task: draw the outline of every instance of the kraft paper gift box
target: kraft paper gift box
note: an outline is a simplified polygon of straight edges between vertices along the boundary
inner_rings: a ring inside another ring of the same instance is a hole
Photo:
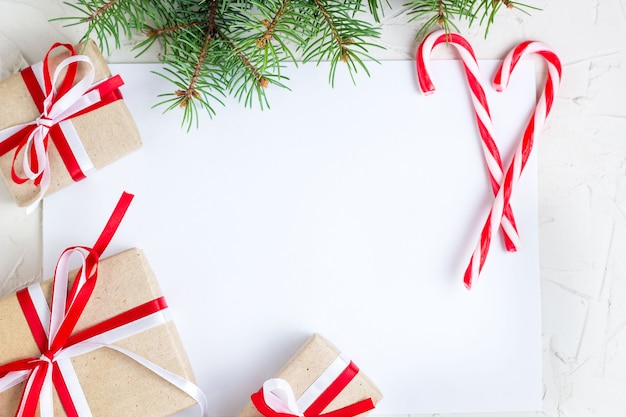
[[[69,119],[93,169],[100,169],[140,147],[141,143],[139,132],[131,115],[120,94],[116,89],[113,94],[120,98],[101,107]],[[2,130],[18,125],[32,122],[38,119],[42,114],[38,109],[33,97],[22,76],[20,72],[0,82],[0,140]],[[40,188],[31,180],[19,185],[12,178],[12,165],[20,177],[25,178],[21,160],[24,150],[14,165],[15,146],[10,148],[0,158],[0,174],[7,186],[10,194],[19,206],[27,206],[38,200]],[[50,186],[44,194],[48,195],[78,180],[71,175],[56,146],[55,141],[48,140],[48,149],[50,172]],[[111,73],[104,58],[92,40],[74,47],[76,54],[88,57],[93,64],[95,71],[94,84],[111,77]],[[63,51],[55,55],[51,54],[49,72],[52,75],[56,67],[71,53],[63,48],[56,48]],[[79,62],[75,84],[87,73],[88,65],[84,62]],[[67,75],[68,71],[62,71],[60,79]]]
[[[119,417],[123,416],[146,417],[168,416],[196,404],[193,399],[149,370],[123,354],[109,348],[101,348],[70,359],[94,417]],[[141,304],[161,297],[159,286],[142,252],[137,249],[131,249],[99,262],[99,274],[97,284],[73,334]],[[169,321],[114,343],[188,380],[193,380],[193,373],[173,322]],[[0,366],[24,358],[41,356],[17,299],[14,294],[0,300]],[[24,388],[22,383],[0,394],[0,416],[14,416]],[[54,406],[55,416],[66,416],[55,390]],[[44,281],[41,286],[49,304],[51,293],[51,281]]]
[[[343,356],[338,348],[319,334],[314,334],[283,367],[274,377],[286,381],[291,387],[296,399],[300,402],[303,396],[311,394],[313,390],[307,391],[314,383],[319,384],[324,377],[335,378],[328,375],[329,368],[337,367],[337,363],[342,363],[338,369],[344,368],[343,363],[355,366],[353,362]],[[382,398],[382,393],[366,375],[356,367],[356,374],[338,393],[326,407],[316,412],[312,411],[313,405],[308,411],[300,410],[304,415],[309,417],[327,413],[371,399],[372,409]],[[253,403],[255,396],[261,392],[253,394],[253,401],[247,404],[237,417],[259,417],[263,415]],[[368,414],[369,410],[357,414],[363,417]]]

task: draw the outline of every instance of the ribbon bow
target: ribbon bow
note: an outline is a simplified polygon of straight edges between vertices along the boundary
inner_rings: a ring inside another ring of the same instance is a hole
[[[119,88],[123,83],[121,77],[115,76],[94,84],[95,72],[94,65],[87,56],[75,54],[74,48],[70,45],[58,43],[52,46],[41,63],[25,69],[20,73],[40,114],[36,119],[30,122],[13,126],[0,131],[0,156],[14,149],[12,172],[12,180],[19,185],[31,179],[41,189],[36,201],[29,207],[29,211],[33,209],[43,197],[51,183],[48,151],[48,137],[52,139],[74,182],[85,178],[85,173],[94,167],[69,119],[87,113],[122,98]],[[51,52],[60,47],[67,49],[71,55],[63,60],[56,68],[51,78],[49,69]],[[77,80],[77,76],[79,63],[85,63],[87,70],[84,76]],[[20,177],[15,168],[22,153],[21,164],[25,177]]]
[[[127,350],[112,344],[115,342],[168,321],[167,305],[163,297],[152,300],[79,332],[73,332],[93,292],[98,276],[98,260],[114,234],[132,199],[132,195],[124,193],[102,233],[93,248],[83,247],[70,247],[62,253],[55,269],[51,303],[49,307],[39,284],[18,291],[17,298],[41,355],[37,357],[22,359],[0,366],[0,392],[7,390],[20,383],[25,382],[23,394],[15,417],[35,417],[38,404],[41,417],[53,417],[53,386],[68,417],[92,417],[91,411],[74,370],[70,358],[104,347],[113,349],[131,358],[190,395],[200,404],[202,416],[206,415],[206,400],[203,393],[192,383]],[[81,267],[68,293],[70,260],[73,256],[81,260]]]
[[[277,378],[267,380],[259,391],[251,395],[252,403],[263,416],[268,417],[354,417],[360,414],[371,410],[375,407],[371,397],[330,412],[322,413],[325,409],[350,382],[359,373],[359,368],[351,361],[346,361],[340,355],[322,374],[297,400],[290,384],[283,379]]]

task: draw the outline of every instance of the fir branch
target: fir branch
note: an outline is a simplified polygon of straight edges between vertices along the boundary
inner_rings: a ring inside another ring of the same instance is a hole
[[[183,108],[187,107],[192,99],[193,98],[199,98],[199,94],[196,88],[197,86],[201,71],[205,63],[206,56],[209,45],[216,31],[215,28],[215,21],[217,13],[217,0],[212,0],[210,9],[207,20],[207,25],[204,38],[193,74],[189,82],[188,87],[184,90],[176,90],[174,94],[182,98],[181,99],[179,106]]]
[[[231,51],[231,54],[226,61],[225,67],[231,75],[229,86],[229,91],[235,95],[240,101],[242,97],[245,97],[244,106],[251,106],[253,95],[256,91],[256,95],[262,108],[268,104],[264,89],[267,88],[270,82],[252,62],[250,58],[223,32],[218,29],[217,33]]]
[[[259,15],[252,15],[250,21],[252,25],[247,29],[256,34],[255,45],[261,50],[267,65],[278,71],[283,61],[288,60],[297,65],[297,60],[293,52],[294,48],[305,43],[305,39],[302,34],[305,18],[300,12],[297,6],[297,1],[287,0],[272,1],[252,1]],[[257,19],[260,25],[256,23]]]
[[[119,0],[110,0],[109,2],[105,3],[94,11],[92,14],[85,19],[88,22],[90,22],[97,19],[102,16],[110,9],[115,6],[115,4],[119,2]]]
[[[214,105],[223,103],[222,99],[230,95],[249,107],[257,101],[261,108],[269,107],[266,91],[269,86],[287,88],[282,70],[285,62],[329,62],[329,83],[333,85],[338,68],[345,67],[354,83],[356,73],[361,70],[367,74],[369,62],[376,62],[369,54],[380,34],[380,28],[371,24],[364,17],[369,14],[377,23],[384,12],[384,7],[391,7],[387,0],[262,0],[69,0],[65,3],[79,15],[54,19],[86,27],[84,38],[95,37],[104,53],[109,53],[112,46],[119,48],[123,38],[141,37],[135,48],[139,55],[158,42],[162,49],[161,59],[165,68],[157,74],[174,85],[173,92],[159,95],[162,99],[156,106],[164,106],[166,111],[179,107],[183,109],[183,124],[189,128],[198,122],[199,109],[203,109],[212,117],[215,113]],[[457,28],[455,21],[466,18],[470,25],[475,23],[485,27],[485,37],[501,9],[514,8],[526,12],[538,9],[513,0],[406,0],[403,11],[409,15],[409,21],[420,20],[422,27],[417,36],[422,36],[438,25],[449,32]]]
[[[300,17],[296,9],[290,6],[293,2],[289,0],[275,0],[259,1],[253,0],[244,5],[234,5],[222,16],[225,21],[220,30],[220,36],[229,51],[223,66],[224,72],[227,76],[229,93],[250,108],[256,101],[262,109],[269,106],[265,90],[271,85],[287,89],[283,81],[288,79],[281,73],[284,60],[297,61],[288,45],[298,45],[304,42],[297,29]],[[253,7],[249,11],[246,7]]]
[[[488,35],[490,27],[494,23],[496,15],[503,5],[508,9],[516,9],[521,11],[524,13],[529,14],[528,10],[538,10],[540,9],[523,3],[519,3],[511,0],[481,0],[476,9],[477,11],[473,18],[470,20],[470,24],[474,21],[477,14],[478,14],[478,10],[483,10],[479,23],[480,25],[485,27],[485,38]]]
[[[379,30],[368,23],[354,18],[354,14],[361,11],[361,2],[333,0],[326,1],[316,0],[309,7],[313,20],[306,46],[303,53],[303,62],[315,61],[319,64],[323,60],[328,60],[330,64],[329,81],[333,86],[338,65],[340,62],[345,63],[351,77],[354,82],[354,75],[360,67],[367,75],[370,75],[364,60],[377,61],[368,54],[368,48],[379,46],[365,40],[378,38],[380,34]]]
[[[159,95],[167,98],[160,102],[156,106],[166,105],[166,111],[178,106],[183,109],[183,118],[182,123],[189,129],[194,125],[198,125],[198,105],[204,108],[211,117],[215,114],[212,102],[223,104],[221,97],[225,96],[225,85],[220,76],[220,71],[216,69],[215,62],[220,55],[216,40],[217,30],[216,23],[219,4],[218,0],[212,0],[209,4],[208,10],[205,10],[205,20],[203,25],[194,25],[183,30],[167,32],[171,35],[175,35],[163,60],[166,65],[165,72],[157,73],[179,88],[172,93]]]
[[[145,33],[147,37],[152,38],[156,38],[172,34],[172,33],[188,29],[202,24],[201,22],[190,22],[185,24],[168,27],[158,28],[160,29],[152,28],[148,28]]]
[[[280,7],[278,9],[275,13],[271,21],[264,19],[260,22],[267,28],[261,35],[257,37],[255,42],[259,48],[265,48],[268,43],[272,41],[277,26],[281,20],[287,10],[290,0],[285,0],[280,3]]]
[[[89,39],[93,34],[103,50],[108,54],[111,49],[111,39],[115,48],[120,48],[122,37],[129,38],[131,37],[135,28],[145,20],[145,9],[149,6],[145,3],[150,0],[77,0],[75,4],[68,2],[63,3],[79,12],[83,16],[79,17],[69,17],[53,19],[52,20],[68,21],[68,26],[81,25],[87,25],[86,32],[81,40]]]
[[[182,13],[186,4],[173,0],[163,0],[159,8],[153,8],[145,10],[146,18],[142,26],[138,28],[145,35],[145,39],[136,45],[134,49],[138,51],[137,55],[140,55],[150,48],[156,41],[160,40],[164,49],[163,54],[168,55],[167,47],[177,42],[177,38],[182,32],[196,28],[206,26],[207,22],[205,14],[201,13]]]
[[[325,21],[329,28],[333,38],[340,50],[340,59],[344,62],[348,60],[346,49],[346,43],[350,40],[348,39],[346,40],[342,39],[337,30],[337,28],[333,20],[330,16],[325,6],[321,0],[315,0],[315,4],[320,11]]]
[[[460,19],[467,19],[470,26],[477,21],[480,26],[484,26],[485,30],[485,38],[488,34],[489,30],[495,19],[497,13],[501,10],[502,6],[509,9],[518,9],[528,14],[526,9],[539,10],[537,8],[510,0],[412,0],[404,5],[409,7],[408,15],[412,16],[411,21],[426,18],[416,37],[421,38],[431,31],[437,25],[441,27],[447,32],[458,29],[454,21]]]
[[[382,1],[380,4],[377,0],[368,0],[368,6],[370,14],[372,15],[376,23],[380,22],[380,17],[385,14],[384,13]],[[386,1],[384,2],[387,6],[387,7],[391,8],[391,6],[388,0],[384,0]]]
[[[250,48],[250,44],[255,45],[248,40],[246,49],[254,54],[247,54],[241,46],[236,44],[227,35],[220,31],[219,34],[229,51],[224,60],[223,69],[224,73],[227,74],[228,84],[228,92],[247,107],[252,107],[256,101],[262,110],[265,107],[269,108],[269,102],[266,95],[266,90],[271,84],[282,88],[288,88],[282,82],[286,77],[280,73],[280,67],[275,67],[263,59],[263,54],[257,49]]]
[[[421,38],[430,32],[437,25],[441,27],[448,33],[454,29],[458,31],[458,28],[452,19],[453,16],[464,18],[473,19],[474,16],[472,7],[473,1],[469,0],[412,0],[405,5],[409,7],[408,15],[412,18],[408,21],[413,21],[426,18],[421,28],[416,35],[417,38]],[[492,0],[480,0],[483,1],[494,1]]]

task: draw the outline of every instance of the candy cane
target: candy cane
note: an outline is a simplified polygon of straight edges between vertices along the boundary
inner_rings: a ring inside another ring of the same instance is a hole
[[[489,250],[491,238],[501,221],[503,210],[509,203],[512,191],[518,182],[532,149],[535,136],[542,128],[554,101],[555,93],[560,82],[562,69],[558,56],[548,47],[542,43],[534,41],[527,41],[514,48],[504,59],[494,79],[494,88],[498,91],[503,91],[508,84],[512,72],[519,61],[524,55],[537,54],[544,58],[547,63],[548,71],[545,86],[516,150],[513,159],[507,169],[504,181],[496,196],[487,219],[482,230],[480,237],[464,275],[464,282],[467,288],[471,288],[472,282],[478,277],[481,272]]]
[[[428,66],[430,55],[435,46],[445,42],[456,47],[463,63],[471,95],[474,112],[480,136],[484,156],[489,173],[493,194],[497,195],[503,176],[503,170],[501,157],[494,139],[494,129],[488,104],[481,80],[478,64],[473,49],[467,40],[455,33],[448,34],[442,30],[438,30],[428,35],[419,46],[416,61],[418,80],[421,91],[426,95],[432,94],[436,90],[429,75]],[[501,222],[503,238],[507,251],[514,252],[519,245],[519,236],[511,207],[507,204],[504,211],[504,215]]]

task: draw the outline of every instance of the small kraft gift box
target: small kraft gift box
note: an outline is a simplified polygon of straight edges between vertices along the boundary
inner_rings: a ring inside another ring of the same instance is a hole
[[[137,128],[119,90],[124,83],[119,75],[112,76],[104,58],[92,40],[78,45],[56,44],[52,46],[42,61],[0,82],[0,174],[7,186],[10,194],[19,206],[28,206],[32,210],[40,199],[76,181],[82,180],[90,170],[104,167],[141,146],[141,139]]]
[[[382,394],[374,384],[357,366],[354,362],[347,358],[330,342],[317,333],[312,336],[273,378],[264,382],[260,390],[251,395],[251,401],[236,417],[287,417],[291,416],[308,417],[326,416],[331,417],[343,417],[366,416],[382,398]]]
[[[193,382],[193,373],[166,304],[153,273],[142,252],[137,249],[131,249],[100,261],[99,257],[108,244],[132,198],[130,194],[124,194],[100,237],[94,247],[72,247],[65,250],[60,257],[52,280],[30,286],[0,301],[0,416],[83,417],[166,417],[199,403],[202,416],[206,416],[206,398]],[[77,271],[69,272],[71,258],[81,267]]]

